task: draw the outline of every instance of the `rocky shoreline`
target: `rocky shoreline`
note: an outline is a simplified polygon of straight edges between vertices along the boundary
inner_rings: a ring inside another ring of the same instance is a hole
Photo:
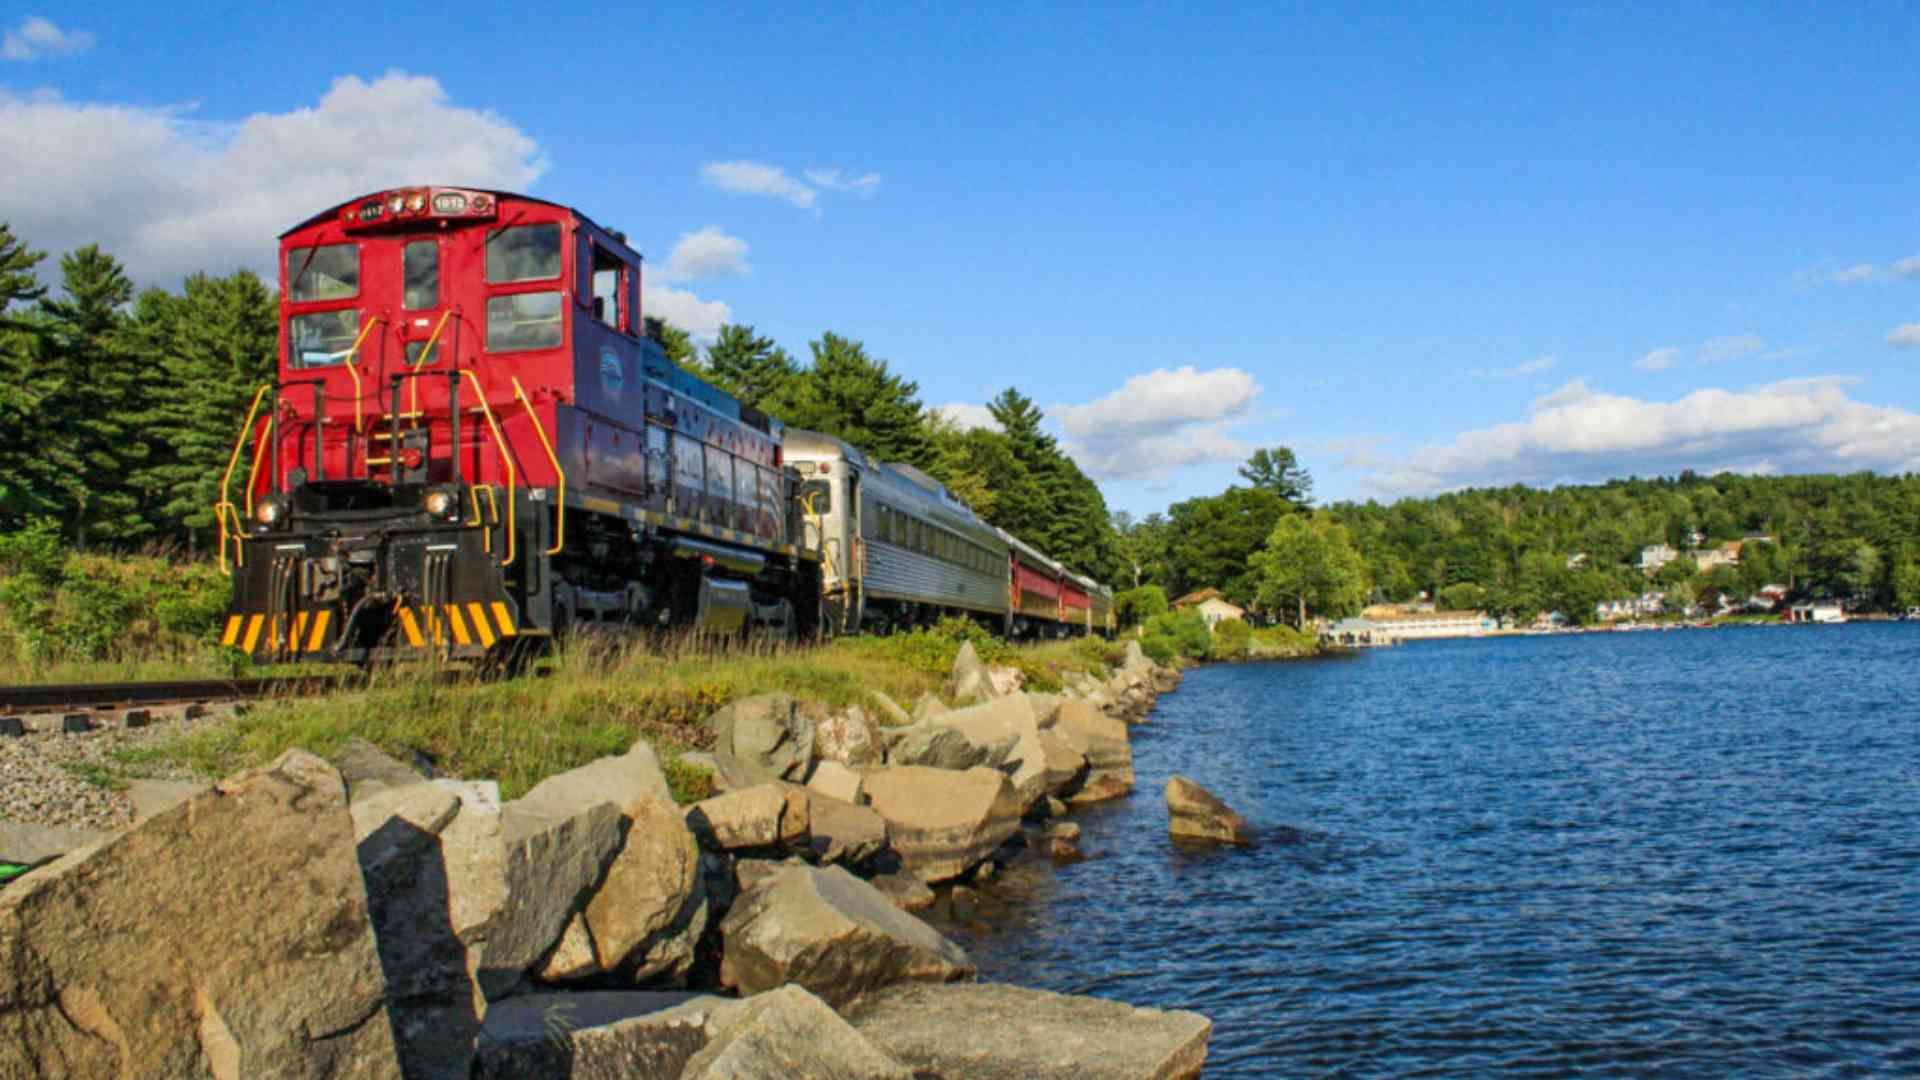
[[[168,789],[174,804],[0,887],[0,1075],[543,1077],[1187,1077],[1200,1073],[1212,1024],[1200,1015],[977,982],[968,954],[914,915],[944,890],[981,883],[1014,858],[1078,858],[1071,808],[1129,794],[1134,785],[1129,731],[1180,678],[1131,647],[1109,679],[1076,674],[1061,695],[1021,692],[1016,672],[987,668],[964,646],[948,687],[953,709],[929,695],[909,710],[884,698],[835,712],[776,693],[736,701],[712,715],[714,796],[678,807],[647,743],[541,782],[521,798],[503,803],[493,782],[425,776],[363,743],[327,762],[300,750],[218,784]]]

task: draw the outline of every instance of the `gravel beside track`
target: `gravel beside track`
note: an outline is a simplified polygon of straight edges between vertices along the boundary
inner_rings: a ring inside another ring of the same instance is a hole
[[[120,712],[91,712],[86,715],[97,728],[83,733],[64,733],[61,714],[23,716],[28,732],[18,737],[0,733],[0,818],[27,824],[72,826],[100,830],[124,828],[132,823],[132,805],[124,793],[113,791],[81,775],[88,766],[111,766],[115,749],[169,738],[198,729],[229,722],[235,714],[232,705],[205,706],[204,715],[189,720],[182,706],[150,709],[151,723],[142,727],[127,727]],[[201,779],[184,770],[164,778]]]

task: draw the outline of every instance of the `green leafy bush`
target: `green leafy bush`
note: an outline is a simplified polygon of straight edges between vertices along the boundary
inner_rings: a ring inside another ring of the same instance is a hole
[[[1180,654],[1178,646],[1174,639],[1166,635],[1150,633],[1139,639],[1143,654],[1155,663],[1162,666],[1175,666]]]
[[[1179,655],[1195,659],[1206,657],[1212,644],[1212,635],[1206,622],[1197,610],[1190,608],[1185,610],[1167,613],[1148,620],[1145,627],[1146,636],[1161,636],[1170,639]]]
[[[1213,626],[1208,655],[1208,659],[1225,660],[1241,658],[1247,655],[1253,632],[1250,625],[1239,619],[1224,619]]]

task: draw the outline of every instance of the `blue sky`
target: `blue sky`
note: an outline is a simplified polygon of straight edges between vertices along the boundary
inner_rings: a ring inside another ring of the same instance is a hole
[[[274,233],[325,206],[392,183],[439,182],[512,186],[572,205],[631,236],[649,257],[652,307],[700,330],[723,318],[754,325],[799,355],[825,329],[859,338],[961,419],[1008,384],[1037,399],[1115,507],[1142,513],[1222,488],[1255,446],[1293,446],[1327,498],[1388,498],[1468,485],[1559,482],[1726,467],[1745,471],[1920,470],[1920,237],[1913,200],[1919,15],[1911,5],[1759,6],[1676,12],[1657,6],[1159,6],[851,7],[816,16],[781,7],[703,5],[612,15],[552,8],[533,18],[375,8],[314,18],[244,8],[210,19],[150,5],[99,4],[71,16],[47,6],[0,17],[0,217],[42,249],[99,241],[156,284],[197,268],[270,267]]]

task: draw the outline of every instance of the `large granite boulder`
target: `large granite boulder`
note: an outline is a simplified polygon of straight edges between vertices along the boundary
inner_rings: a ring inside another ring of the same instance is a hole
[[[724,949],[720,974],[721,983],[749,995],[790,983],[797,983],[838,1007],[869,990],[903,981],[943,982],[972,977],[975,969],[965,951],[916,918],[898,909],[872,886],[840,868],[787,865],[738,898],[722,924]]]
[[[947,769],[962,770],[981,765],[998,766],[1013,752],[1017,738],[1010,736],[998,744],[979,746],[966,734],[954,728],[941,725],[938,721],[949,713],[943,710],[930,719],[906,727],[886,730],[883,734],[887,746],[886,760],[889,765],[916,765]]]
[[[985,700],[994,696],[995,690],[991,676],[986,666],[980,659],[971,641],[965,641],[959,648],[946,689],[948,699],[961,704]]]
[[[701,844],[713,851],[749,851],[792,846],[805,840],[810,828],[810,805],[806,789],[777,783],[766,783],[750,788],[727,792],[696,803],[685,811],[685,820]]]
[[[817,763],[806,785],[809,791],[848,803],[857,803],[861,800],[862,774],[835,760],[823,760]]]
[[[776,692],[757,695],[728,704],[708,717],[706,724],[714,739],[714,753],[732,755],[768,779],[802,780],[814,756],[815,722],[788,694]]]
[[[912,1072],[878,1049],[836,1014],[832,1008],[799,986],[788,985],[745,999],[721,1021],[710,1043],[687,1063],[680,1080],[739,1080],[764,1077],[785,1080],[913,1080]]]
[[[528,994],[496,1002],[487,1013],[473,1074],[475,1080],[530,1080],[565,1077],[575,1080],[678,1080],[690,1059],[709,1044],[724,1019],[741,1006],[739,1002],[715,996],[680,992],[602,991]]]
[[[1126,724],[1084,701],[1066,701],[1059,706],[1053,730],[1057,731],[1087,758],[1088,774],[1081,787],[1067,798],[1070,803],[1081,804],[1122,796],[1130,792],[1134,785],[1130,733]]]
[[[610,804],[616,808],[631,806],[640,798],[651,797],[669,803],[673,802],[671,791],[653,748],[645,741],[636,741],[626,753],[597,759],[581,767],[549,777],[528,791],[516,804],[528,808],[541,808],[542,812],[564,816],[597,804]]]
[[[347,787],[350,802],[389,788],[410,786],[428,779],[423,773],[389,755],[364,738],[355,737],[348,740],[329,760],[339,771]]]
[[[30,824],[0,820],[0,861],[24,865],[34,865],[51,860],[72,851],[100,842],[112,834],[102,831],[73,827]]]
[[[312,754],[294,749],[263,768],[238,775],[109,840],[71,854],[0,890],[0,1071],[10,1076],[135,1077],[400,1077],[401,1069],[385,1004],[386,986],[367,909],[344,784],[338,771]]]
[[[958,771],[903,765],[879,770],[869,775],[865,787],[871,808],[886,820],[889,845],[899,854],[903,869],[930,883],[956,878],[984,860],[1016,831],[1025,806],[1008,778],[998,770],[981,767]]]
[[[884,758],[884,748],[876,726],[863,709],[855,705],[820,719],[814,726],[814,756],[823,763],[831,761],[856,769],[879,764]]]
[[[1177,840],[1192,840],[1234,844],[1248,844],[1251,838],[1248,826],[1244,818],[1198,784],[1184,777],[1176,775],[1169,778],[1164,788],[1171,836]]]
[[[644,798],[626,808],[625,842],[580,914],[592,942],[596,968],[603,972],[619,971],[631,965],[636,980],[666,975],[680,980],[693,967],[694,947],[704,931],[708,914],[698,845],[679,808],[660,799]]]
[[[497,873],[502,900],[478,940],[477,977],[489,1000],[510,992],[549,952],[600,881],[622,842],[621,812],[613,803],[599,802],[580,809],[550,792],[536,802],[537,787],[527,798],[505,804],[499,816],[497,854],[491,866],[484,851],[474,871],[487,877],[487,888]]]
[[[1098,998],[1064,995],[999,984],[902,984],[868,994],[846,1013],[850,1023],[873,1043],[909,1067],[920,1080],[1182,1080],[1200,1075],[1207,1054],[1212,1022],[1195,1012],[1144,1009]]]
[[[1047,793],[1047,757],[1030,701],[1024,693],[1014,693],[944,714],[931,721],[934,725],[960,731],[976,746],[997,753],[999,747],[1011,744],[1011,750],[1000,764],[1010,777],[1023,812]]]
[[[1088,770],[1088,760],[1078,741],[1054,728],[1038,731],[1038,741],[1044,755],[1045,794],[1056,796],[1079,785]]]
[[[887,827],[884,819],[869,807],[815,793],[810,796],[810,846],[819,862],[858,866],[879,854],[887,846]]]

